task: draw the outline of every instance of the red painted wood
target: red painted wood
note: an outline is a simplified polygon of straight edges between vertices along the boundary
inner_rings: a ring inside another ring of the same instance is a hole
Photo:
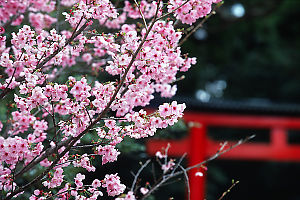
[[[260,116],[232,115],[234,114],[212,114],[202,113],[186,112],[184,115],[184,120],[187,121],[193,121],[201,123],[210,126],[214,125],[215,126],[238,127],[259,128],[268,128],[276,126],[284,128],[296,129],[300,129],[300,118],[282,117]]]
[[[264,143],[247,143],[235,148],[219,157],[218,159],[248,160],[255,160],[276,161],[300,161],[300,145],[290,145],[280,149],[272,147],[271,145]],[[180,141],[165,141],[153,140],[149,141],[146,145],[147,151],[149,155],[154,155],[159,149],[160,151],[162,147],[166,147],[167,143],[171,144],[169,151],[169,155],[174,156],[181,157],[184,153],[188,153],[188,144],[186,138],[182,145]],[[207,140],[206,151],[206,158],[215,154],[219,150],[220,146],[220,142],[213,141],[211,140]],[[228,146],[236,144],[234,142],[228,142]],[[190,157],[189,153],[187,157]]]
[[[300,161],[300,145],[292,145],[287,143],[287,129],[293,129],[300,130],[300,118],[282,117],[258,116],[232,115],[199,113],[189,112],[184,114],[184,120],[187,122],[197,122],[194,124],[202,124],[199,127],[195,126],[190,129],[189,137],[178,141],[172,140],[165,141],[159,140],[149,140],[146,145],[148,154],[153,155],[163,147],[167,147],[167,143],[171,144],[168,155],[181,157],[184,153],[188,153],[189,165],[191,166],[196,164],[215,154],[219,150],[221,141],[214,141],[206,137],[206,127],[209,126],[213,127],[220,126],[238,128],[236,127],[251,128],[265,128],[270,130],[270,143],[256,143],[250,142],[241,145],[227,152],[218,158],[219,159],[257,160],[268,161],[268,160],[277,161]],[[191,200],[200,200],[204,199],[205,183],[205,177],[194,177],[197,170],[193,170],[189,174],[191,194]],[[237,142],[228,142],[229,147]]]
[[[189,165],[192,166],[197,164],[205,160],[206,154],[206,131],[204,126],[200,124],[197,128],[197,126],[191,128],[190,144],[189,157]],[[191,199],[204,199],[205,195],[205,174],[202,168],[198,169],[193,169],[189,171],[190,189],[190,194]],[[195,176],[195,173],[200,170],[204,175],[204,177]]]

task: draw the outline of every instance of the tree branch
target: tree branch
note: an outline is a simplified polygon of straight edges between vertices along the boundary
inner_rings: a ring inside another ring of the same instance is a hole
[[[213,160],[236,147],[246,142],[255,137],[255,135],[252,135],[244,139],[240,140],[235,144],[226,149],[222,150],[219,150],[217,153],[206,160],[198,164],[192,166],[185,169],[185,172],[187,172],[191,170],[191,169],[198,168],[207,163]],[[142,200],[146,199],[148,196],[156,190],[163,184],[172,178],[181,175],[185,173],[182,171],[177,171],[179,172],[168,174],[170,175],[164,175],[160,182],[156,183],[154,187],[150,188],[152,189],[147,193],[140,199]]]
[[[149,164],[151,160],[150,159],[145,162],[134,176],[134,180],[131,187],[130,191],[133,191],[136,183],[137,181],[137,179],[144,168]]]
[[[236,186],[239,182],[240,181],[233,181],[233,184],[228,188],[230,189],[228,189],[224,192],[223,193],[221,197],[219,198],[218,199],[218,200],[222,200],[226,195],[226,194],[230,192],[232,188]]]

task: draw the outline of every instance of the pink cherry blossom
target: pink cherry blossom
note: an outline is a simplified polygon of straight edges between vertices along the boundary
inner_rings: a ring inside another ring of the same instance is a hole
[[[97,153],[100,155],[102,155],[102,165],[106,164],[108,162],[112,162],[116,161],[118,156],[121,153],[117,151],[114,146],[111,145],[107,145],[103,147],[101,146],[97,147]]]
[[[163,171],[165,173],[172,169],[173,169],[173,167],[175,164],[173,160],[170,160],[170,162],[169,160],[167,164],[163,164],[161,167],[161,168]]]
[[[80,173],[78,173],[74,179],[74,182],[77,188],[79,188],[83,187],[83,182],[81,182],[85,179],[85,175],[84,175]]]
[[[149,190],[147,188],[141,187],[140,190],[140,191],[144,196],[147,192],[148,193]]]
[[[157,17],[161,16],[167,9],[171,11],[181,5],[184,0],[171,0],[167,2],[167,8],[163,9],[164,4],[156,1],[139,1],[139,6],[128,1],[116,8],[110,0],[61,0],[58,6],[55,0],[8,0],[0,2],[0,67],[3,72],[1,76],[0,93],[8,91],[13,94],[7,96],[9,104],[7,120],[0,122],[0,131],[5,132],[5,137],[0,137],[0,188],[6,196],[21,188],[19,179],[24,178],[23,174],[14,179],[11,174],[25,169],[26,173],[48,170],[42,179],[39,189],[33,188],[33,194],[29,195],[31,200],[55,198],[63,200],[71,198],[80,199],[96,199],[103,194],[101,190],[105,189],[109,196],[118,196],[117,199],[136,200],[135,194],[131,191],[124,193],[126,188],[117,174],[106,174],[104,180],[94,179],[91,183],[85,180],[84,172],[95,172],[96,166],[94,160],[102,159],[102,165],[116,161],[121,152],[116,148],[127,137],[138,139],[155,135],[156,131],[175,124],[183,115],[185,104],[174,102],[161,104],[152,114],[142,109],[149,105],[157,93],[163,97],[173,97],[177,91],[178,72],[185,72],[196,63],[196,58],[185,56],[178,45],[183,35],[175,26],[173,21],[162,18],[150,27],[157,10]],[[174,12],[177,19],[189,24],[209,13],[213,4],[219,0],[209,0],[201,1],[191,0],[186,5]],[[174,165],[174,160],[162,164],[163,173],[169,172]],[[72,174],[75,181],[68,180],[74,166],[82,173]],[[156,157],[164,159],[166,155],[158,152]],[[104,77],[108,80],[100,82],[96,77]],[[135,23],[138,18],[141,22],[144,16],[146,23]],[[77,149],[92,147],[85,152]],[[148,192],[146,188],[142,188],[141,193],[145,194]],[[70,70],[75,75],[66,77]],[[18,26],[17,30],[9,26]],[[60,10],[67,11],[59,14]],[[57,21],[62,18],[66,21]]]
[[[94,181],[93,179],[92,186],[95,188],[97,188],[101,186],[101,182],[97,179],[95,179]]]
[[[112,174],[110,175],[106,175],[104,180],[104,184],[103,182],[102,187],[107,189],[107,192],[109,196],[115,196],[120,194],[123,193],[126,187],[124,184],[121,184],[120,179],[120,177],[116,174]]]
[[[0,34],[1,34],[5,33],[5,29],[1,26],[0,27]]]

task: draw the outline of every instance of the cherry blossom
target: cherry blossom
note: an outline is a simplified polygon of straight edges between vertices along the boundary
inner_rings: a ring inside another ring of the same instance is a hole
[[[196,176],[202,177],[203,175],[203,173],[201,172],[196,172],[195,175]]]
[[[129,191],[124,198],[117,198],[114,200],[136,200],[136,199],[132,191]]]
[[[147,188],[141,187],[140,190],[141,193],[144,194],[148,193],[149,190]]]
[[[44,199],[96,199],[104,193],[117,199],[136,200],[136,193],[127,190],[118,174],[106,174],[103,179],[85,180],[85,172],[95,172],[96,167],[94,160],[102,159],[102,165],[117,161],[121,153],[118,146],[127,137],[138,139],[153,136],[159,130],[175,124],[183,115],[186,105],[175,101],[164,103],[154,112],[145,111],[144,107],[150,105],[156,94],[169,98],[176,96],[177,88],[178,74],[188,71],[190,67],[196,63],[196,58],[190,57],[183,53],[179,45],[183,35],[174,22],[164,17],[166,10],[184,23],[192,24],[198,19],[206,16],[211,10],[211,6],[220,0],[189,1],[169,0],[166,4],[141,0],[137,4],[126,1],[122,4],[114,5],[110,0],[61,0],[57,6],[57,0],[0,0],[0,67],[3,72],[0,77],[0,99],[7,98],[7,117],[0,120],[0,189],[4,198],[11,199],[25,192],[33,192],[29,195],[31,200]],[[29,186],[37,185],[35,180],[41,180],[40,187],[32,189],[24,188],[23,181],[18,180],[34,174],[29,180]],[[162,171],[167,174],[174,166],[174,161],[170,160],[162,164]],[[75,167],[81,173],[71,174],[72,180],[66,176]],[[158,159],[166,159],[166,153],[157,153]],[[146,195],[148,188],[142,188],[141,193]],[[18,25],[18,29],[9,27]],[[69,71],[74,71],[70,77]],[[85,139],[85,135],[92,136]]]
[[[186,1],[184,0],[170,0],[169,3],[168,8],[170,12],[180,6],[182,6],[180,8],[175,11],[176,18],[181,20],[184,23],[190,24],[190,25],[195,22],[196,22],[196,20],[205,16],[211,12],[211,7],[213,3],[217,3],[221,1],[222,0],[205,0],[199,1],[195,0],[191,0],[186,3]]]
[[[101,146],[97,147],[97,151],[99,155],[102,155],[102,165],[106,164],[108,162],[112,162],[116,161],[118,156],[121,153],[117,151],[114,146],[110,145],[107,145],[103,147]]]
[[[107,189],[107,192],[109,196],[115,196],[120,194],[123,193],[126,187],[124,184],[121,184],[120,179],[117,174],[113,174],[109,175],[107,175],[106,174],[103,185],[101,186]]]

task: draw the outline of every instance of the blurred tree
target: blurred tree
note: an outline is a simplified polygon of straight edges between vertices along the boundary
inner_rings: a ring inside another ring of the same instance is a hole
[[[249,98],[260,98],[267,99],[277,102],[300,102],[300,72],[299,66],[300,56],[300,36],[299,22],[300,14],[299,9],[300,5],[300,1],[294,0],[271,0],[267,1],[253,0],[249,1],[243,0],[238,1],[234,0],[226,0],[225,3],[218,12],[218,15],[209,19],[202,29],[198,31],[194,35],[183,47],[186,51],[191,48],[193,50],[191,54],[197,57],[198,65],[187,74],[183,84],[179,84],[179,93],[187,95],[194,95],[199,89],[207,90],[209,84],[217,80],[224,80],[227,86],[224,91],[223,98],[239,100]]]

